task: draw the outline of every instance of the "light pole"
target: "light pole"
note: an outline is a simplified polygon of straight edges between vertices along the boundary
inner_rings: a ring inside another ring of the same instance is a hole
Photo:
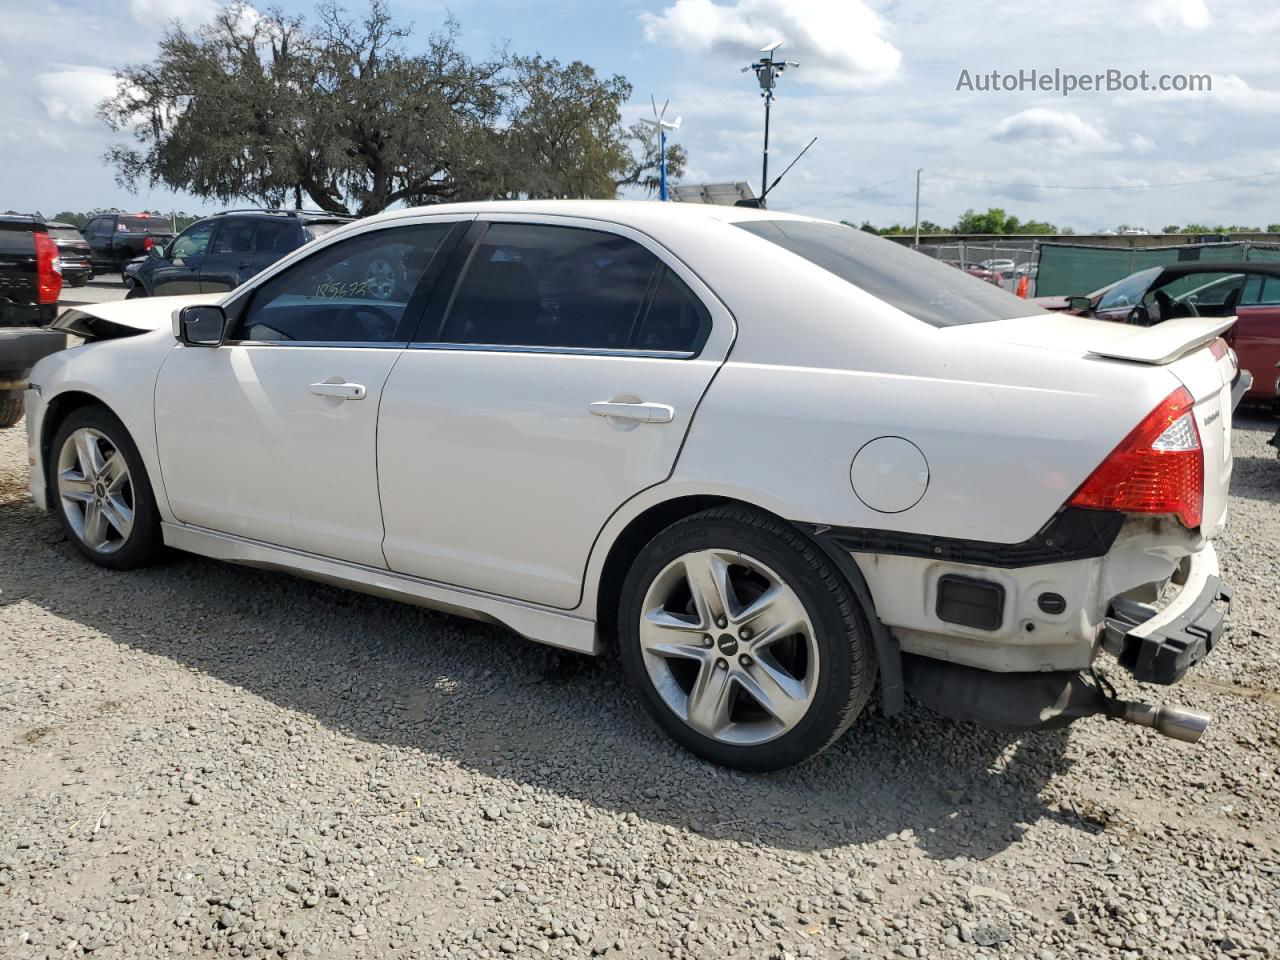
[[[754,69],[761,89],[761,95],[765,101],[765,117],[761,196],[758,206],[765,207],[765,195],[769,190],[768,171],[768,163],[771,105],[777,78],[788,67],[799,67],[797,62],[782,60],[774,60],[774,54],[784,42],[780,40],[761,49],[761,59],[743,68],[742,73]]]

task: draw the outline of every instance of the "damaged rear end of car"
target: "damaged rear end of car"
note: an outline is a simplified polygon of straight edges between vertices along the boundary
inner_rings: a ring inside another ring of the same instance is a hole
[[[1235,359],[1221,336],[1234,319],[1187,317],[1150,328],[1116,325],[1109,330],[1091,320],[1058,315],[966,327],[972,337],[1082,354],[1083,365],[1128,365],[1136,376],[1163,383],[1171,389],[1088,474],[1036,539],[1043,550],[1076,548],[1080,555],[1059,563],[1024,565],[936,585],[935,609],[941,617],[974,623],[1013,596],[1025,615],[999,622],[1021,636],[1026,656],[980,660],[954,656],[955,646],[903,658],[906,689],[939,713],[1009,731],[1059,727],[1093,714],[1149,727],[1171,738],[1195,742],[1211,719],[1196,709],[1123,700],[1106,676],[1093,668],[1093,656],[1104,650],[1140,684],[1172,685],[1210,653],[1223,635],[1231,594],[1223,583],[1213,540],[1225,526],[1232,461],[1230,434],[1233,407],[1244,392]],[[1089,664],[1056,670],[1052,655],[1035,662],[1056,622],[1093,646]]]

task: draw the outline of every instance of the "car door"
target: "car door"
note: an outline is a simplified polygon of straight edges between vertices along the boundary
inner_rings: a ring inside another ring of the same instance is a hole
[[[1276,382],[1280,372],[1276,367],[1280,362],[1280,277],[1256,275],[1248,279],[1236,311],[1238,318],[1232,338],[1240,369],[1249,370],[1253,377],[1253,385],[1247,395],[1252,400],[1270,399],[1276,396]]]
[[[409,575],[562,608],[579,603],[583,571],[592,543],[610,515],[626,500],[669,476],[698,403],[729,349],[734,329],[729,313],[691,271],[647,237],[624,227],[572,218],[484,216],[469,232],[469,261],[455,287],[438,289],[417,340],[405,351],[384,389],[378,433],[379,487],[387,533],[383,548],[391,569]]]
[[[159,259],[152,264],[149,271],[151,282],[151,294],[157,296],[184,295],[200,292],[200,269],[220,224],[214,219],[208,219],[191,225],[172,241]]]
[[[113,229],[111,218],[98,217],[89,221],[82,232],[85,239],[89,244],[91,263],[96,268],[104,268],[113,265],[111,242],[113,235],[108,229]]]
[[[239,285],[239,275],[242,267],[247,265],[257,221],[254,217],[232,216],[220,217],[217,233],[198,265],[198,291],[205,293],[230,291]]]
[[[230,321],[228,341],[218,348],[176,346],[160,370],[155,393],[157,441],[166,496],[179,522],[372,567],[384,567],[375,446],[378,407],[386,379],[411,334],[435,277],[437,254],[453,234],[454,220],[435,218],[403,226],[376,225],[324,247],[253,287],[227,305]],[[357,264],[374,252],[403,264],[408,282],[387,299],[373,299],[357,276]]]

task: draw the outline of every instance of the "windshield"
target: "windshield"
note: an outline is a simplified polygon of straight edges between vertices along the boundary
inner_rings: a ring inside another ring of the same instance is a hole
[[[739,222],[733,225],[769,241],[809,261],[853,285],[921,321],[939,327],[1024,317],[1044,313],[1040,307],[919,252],[855,228],[831,223],[779,220]]]
[[[1141,302],[1144,295],[1151,284],[1162,271],[1163,267],[1154,267],[1134,274],[1118,282],[1108,290],[1096,306],[1098,311],[1136,306]]]
[[[56,240],[63,240],[81,242],[83,238],[78,229],[71,227],[49,227],[48,230],[50,237]]]

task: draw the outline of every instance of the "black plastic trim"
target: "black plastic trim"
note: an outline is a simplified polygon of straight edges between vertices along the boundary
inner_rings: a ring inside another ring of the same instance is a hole
[[[988,631],[998,630],[1003,621],[1005,590],[1003,585],[989,580],[952,574],[948,574],[938,578],[935,612],[941,621]]]
[[[1034,536],[1020,543],[1005,544],[872,529],[803,524],[821,540],[830,540],[848,552],[910,556],[992,567],[1015,568],[1101,557],[1109,551],[1125,520],[1122,512],[1069,507],[1062,510]]]
[[[1105,621],[1108,649],[1118,651],[1117,658],[1120,664],[1131,672],[1137,682],[1167,685],[1175,683],[1210,653],[1223,634],[1232,596],[1231,591],[1223,586],[1219,577],[1208,577],[1200,593],[1187,611],[1158,632],[1144,637],[1133,636],[1130,632],[1156,613],[1152,608],[1118,599],[1112,602],[1110,614]]]

